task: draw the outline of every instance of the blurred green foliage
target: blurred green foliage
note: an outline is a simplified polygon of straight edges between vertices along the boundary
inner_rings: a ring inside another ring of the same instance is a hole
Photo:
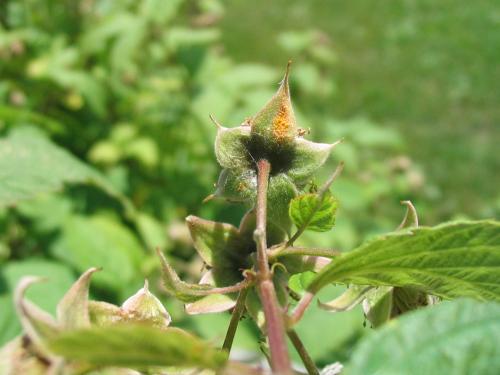
[[[239,124],[260,108],[275,91],[288,58],[293,58],[291,89],[299,125],[312,131],[308,137],[325,143],[345,138],[324,169],[323,181],[341,159],[347,163],[342,177],[333,184],[333,192],[341,204],[333,232],[304,234],[303,243],[349,250],[368,236],[396,228],[404,211],[398,202],[404,198],[414,201],[425,224],[464,214],[478,218],[498,215],[500,207],[498,164],[498,75],[499,13],[491,10],[494,1],[462,2],[464,7],[445,2],[358,3],[281,1],[225,2],[214,0],[89,0],[71,1],[3,0],[0,4],[0,198],[6,185],[18,193],[0,202],[0,345],[19,332],[9,295],[22,274],[47,275],[49,283],[35,287],[31,296],[38,304],[50,310],[79,273],[91,266],[105,267],[94,282],[96,296],[119,304],[140,286],[147,276],[158,291],[158,265],[153,249],[160,246],[186,280],[198,282],[203,265],[194,254],[183,218],[189,214],[237,224],[245,209],[216,202],[200,203],[213,189],[219,170],[212,150],[216,130],[207,117],[211,113],[227,127]],[[331,316],[312,309],[298,328],[315,359],[326,364],[346,357],[351,345],[363,332],[360,311]],[[187,318],[176,301],[163,297],[176,325],[187,327],[221,342],[230,315]],[[238,331],[236,347],[257,352],[253,342],[258,329],[245,321]],[[30,185],[29,191],[15,190],[16,164],[7,158],[24,156],[23,146],[30,157],[21,171]],[[318,328],[332,333],[331,342],[317,340]],[[11,144],[21,134],[29,135],[34,143]],[[46,146],[39,155],[32,144]],[[44,155],[57,155],[47,161]],[[24,173],[31,167],[36,173]],[[12,146],[14,154],[5,151]]]

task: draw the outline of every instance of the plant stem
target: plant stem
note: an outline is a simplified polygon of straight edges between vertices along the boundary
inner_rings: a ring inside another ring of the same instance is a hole
[[[301,340],[297,334],[292,328],[287,332],[289,337],[301,359],[309,375],[319,375],[319,372],[314,362],[308,353]]]
[[[335,257],[341,254],[339,250],[324,248],[318,248],[296,247],[292,246],[290,247],[278,247],[275,249],[271,248],[268,255],[271,261],[283,256],[294,255],[300,255],[319,256],[331,258]]]
[[[268,160],[262,159],[257,162],[258,169],[257,184],[256,221],[256,228],[254,234],[254,238],[257,248],[257,276],[259,293],[265,317],[271,357],[271,366],[274,373],[281,374],[291,374],[291,365],[285,338],[285,326],[283,316],[283,312],[278,302],[269,266],[267,252],[266,230],[267,216],[267,198],[268,182],[271,166]]]
[[[288,329],[289,329],[299,321],[302,317],[305,311],[313,299],[314,298],[314,294],[310,292],[306,292],[301,299],[295,308],[292,314],[289,318],[287,322]]]
[[[244,289],[239,292],[236,304],[234,308],[223,345],[222,349],[230,352],[239,322],[243,314],[245,307],[245,303],[248,292],[249,289]]]

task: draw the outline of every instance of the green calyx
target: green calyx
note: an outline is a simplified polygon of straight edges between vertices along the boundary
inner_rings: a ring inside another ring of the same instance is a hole
[[[268,192],[269,221],[289,233],[291,223],[288,216],[288,206],[290,201],[300,193],[310,181],[314,174],[325,162],[336,143],[332,144],[316,143],[303,139],[303,133],[297,127],[290,98],[289,81],[289,66],[277,92],[259,112],[249,120],[238,127],[227,128],[217,124],[218,130],[215,142],[215,154],[220,165],[224,168],[220,175],[215,192],[212,197],[218,197],[233,202],[245,203],[251,207],[255,204],[257,180],[256,164],[259,159],[267,159],[271,165],[271,173]]]

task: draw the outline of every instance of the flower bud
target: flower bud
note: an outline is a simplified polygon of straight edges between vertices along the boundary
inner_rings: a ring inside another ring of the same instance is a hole
[[[148,288],[148,281],[146,280],[143,288],[142,288],[135,294],[126,300],[121,307],[128,319],[149,322],[158,327],[163,328],[167,327],[171,323],[171,318],[168,312],[158,298],[151,293]]]

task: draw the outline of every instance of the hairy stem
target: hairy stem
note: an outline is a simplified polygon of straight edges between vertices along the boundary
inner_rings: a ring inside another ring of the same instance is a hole
[[[288,247],[286,246],[284,247],[278,246],[275,248],[271,248],[268,254],[270,262],[280,257],[291,255],[297,255],[320,256],[330,258],[336,257],[342,253],[336,249],[320,248],[296,247],[292,246]]]
[[[309,292],[306,292],[301,299],[295,308],[292,314],[289,318],[287,324],[289,328],[289,329],[299,321],[302,317],[305,311],[313,299],[314,298],[314,294]]]
[[[301,340],[297,334],[294,329],[290,329],[287,333],[289,338],[294,346],[302,361],[309,375],[319,375],[319,372],[314,362],[308,353]]]
[[[274,372],[278,374],[291,374],[291,365],[285,338],[285,327],[282,310],[278,302],[268,262],[266,234],[267,214],[267,197],[268,181],[271,167],[269,161],[262,159],[258,161],[256,217],[256,228],[253,236],[257,246],[257,276],[259,293],[266,321],[266,325],[271,357],[271,366]]]
[[[230,352],[234,339],[239,322],[243,314],[245,307],[245,303],[248,292],[249,289],[244,289],[239,292],[236,304],[234,308],[223,345],[222,349]]]

